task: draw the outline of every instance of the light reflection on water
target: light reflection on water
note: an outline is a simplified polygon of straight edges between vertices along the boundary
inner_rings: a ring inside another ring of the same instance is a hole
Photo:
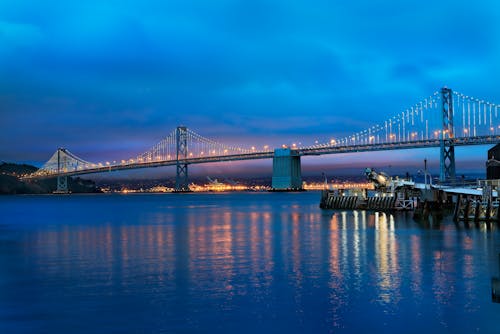
[[[446,220],[433,228],[414,222],[408,214],[359,211],[322,211],[317,208],[318,194],[257,194],[129,196],[18,197],[2,199],[0,207],[8,218],[1,226],[0,259],[5,266],[1,273],[0,328],[15,332],[89,332],[133,332],[184,331],[253,332],[264,328],[272,332],[369,332],[471,331],[494,332],[500,305],[491,303],[490,279],[498,274],[499,235],[496,229],[488,230],[480,228],[463,229]],[[23,207],[28,207],[37,215],[21,214]]]

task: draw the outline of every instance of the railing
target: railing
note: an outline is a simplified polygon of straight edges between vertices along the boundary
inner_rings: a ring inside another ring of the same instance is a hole
[[[500,187],[500,179],[493,179],[491,180],[478,180],[478,186],[480,187],[491,186],[492,188],[496,188]]]
[[[481,180],[470,180],[454,179],[456,180],[438,181],[434,180],[434,185],[438,186],[447,187],[454,187],[471,188],[475,188],[480,186],[478,182]]]

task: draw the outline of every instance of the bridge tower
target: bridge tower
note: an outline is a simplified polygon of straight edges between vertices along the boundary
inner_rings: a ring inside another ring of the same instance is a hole
[[[57,187],[55,193],[62,194],[64,194],[69,193],[68,182],[68,177],[66,176],[58,176],[57,179]],[[61,153],[65,153],[63,148],[59,148],[57,151],[57,173],[60,173],[64,171],[64,169],[65,163],[62,161],[67,159],[66,155]]]
[[[289,148],[274,149],[273,165],[272,188],[279,191],[296,190],[302,190],[301,167],[300,156],[297,150],[293,150]]]
[[[454,140],[453,123],[453,106],[452,89],[444,87],[441,91],[442,108],[443,126],[442,135],[440,145],[440,181],[451,180],[455,180],[456,176],[455,165],[455,156],[453,138]]]
[[[183,126],[176,127],[176,177],[175,192],[186,192],[190,191],[188,183],[188,165],[185,161],[188,156],[187,133],[187,127]]]

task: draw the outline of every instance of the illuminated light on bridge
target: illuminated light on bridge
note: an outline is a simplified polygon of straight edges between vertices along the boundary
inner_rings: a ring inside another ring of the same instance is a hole
[[[336,189],[362,189],[373,190],[374,186],[372,182],[339,182],[331,183],[317,182],[313,182],[309,183],[303,182],[303,189],[308,190],[313,190]]]
[[[294,166],[300,168],[300,156],[386,150],[433,147],[440,147],[440,179],[455,178],[455,165],[454,146],[492,144],[500,142],[500,137],[495,133],[495,129],[500,129],[500,122],[498,111],[500,105],[457,92],[447,88],[443,88],[393,116],[366,129],[347,136],[336,136],[322,142],[317,139],[312,146],[304,146],[300,144],[284,145],[278,150],[288,150],[290,156],[280,155],[280,161],[293,160],[293,164],[282,163],[283,168]],[[189,164],[238,160],[275,158],[275,152],[266,145],[259,151],[256,146],[244,147],[226,144],[204,137],[185,127],[178,127],[152,147],[135,157],[124,159],[117,163],[96,164],[83,160],[65,149],[58,149],[53,155],[31,179],[52,176],[61,179],[57,189],[64,190],[64,177],[75,175],[127,169],[166,166],[177,166],[176,185],[177,190],[188,190],[187,168]],[[300,170],[296,177],[301,179]],[[292,183],[297,184],[298,178]]]

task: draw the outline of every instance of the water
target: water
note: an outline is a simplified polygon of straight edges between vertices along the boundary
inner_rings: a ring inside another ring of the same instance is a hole
[[[22,196],[0,197],[0,333],[253,333],[257,332],[316,333],[473,333],[499,333],[500,305],[491,301],[491,278],[499,276],[500,235],[495,227],[490,230],[473,226],[468,230],[445,219],[438,227],[415,223],[408,214],[388,214],[360,211],[322,211],[318,209],[319,193],[274,193],[125,195]]]

